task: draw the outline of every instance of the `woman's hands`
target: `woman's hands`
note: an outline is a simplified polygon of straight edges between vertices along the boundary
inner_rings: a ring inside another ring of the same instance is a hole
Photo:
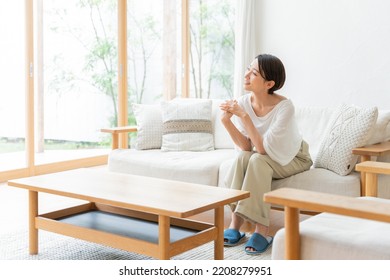
[[[220,106],[219,106],[222,111],[223,112],[221,116],[221,120],[223,123],[230,120],[233,115],[229,110],[231,101],[225,101],[225,102],[220,104]]]
[[[224,112],[221,116],[221,121],[227,130],[233,141],[241,150],[246,151],[251,151],[253,147],[252,146],[256,147],[256,150],[261,154],[266,154],[263,145],[263,138],[257,130],[254,125],[247,112],[240,106],[236,100],[228,100],[220,104],[220,109]],[[247,136],[244,136],[235,126],[232,122],[230,118],[234,115],[240,118],[242,123],[245,127],[246,133],[247,131]]]
[[[220,104],[220,109],[222,110],[221,121],[225,127],[231,137],[233,141],[240,149],[245,150],[251,150],[251,143],[249,139],[240,132],[231,120],[231,116],[235,115],[239,116],[243,114],[246,115],[245,111],[238,104],[237,100],[228,100]]]
[[[246,113],[238,103],[236,100],[228,100],[220,104],[220,109],[224,112],[221,117],[222,121],[230,119],[233,115],[235,115],[239,117],[242,117],[246,115]]]

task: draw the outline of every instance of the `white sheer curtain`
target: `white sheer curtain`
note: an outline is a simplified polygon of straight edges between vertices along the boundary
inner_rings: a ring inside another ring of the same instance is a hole
[[[249,64],[260,52],[260,24],[261,8],[260,6],[262,1],[258,0],[237,0],[236,17],[235,43],[234,88],[234,97],[236,98],[240,96],[244,93],[243,86],[244,73],[246,68]]]

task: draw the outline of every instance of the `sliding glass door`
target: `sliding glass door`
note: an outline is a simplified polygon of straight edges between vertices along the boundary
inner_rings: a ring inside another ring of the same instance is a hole
[[[117,117],[117,23],[117,1],[109,0],[94,1],[72,0],[65,1],[59,0],[42,1],[38,0],[36,26],[36,86],[35,90],[36,102],[36,116],[35,135],[36,153],[35,160],[37,165],[64,160],[71,160],[104,154],[108,152],[110,140],[100,133],[101,128],[115,125]]]
[[[0,36],[1,40],[0,49],[0,145],[0,172],[10,170],[18,169],[26,167],[25,137],[26,129],[26,121],[25,82],[25,55],[25,16],[23,12],[24,8],[24,0],[15,0],[13,1],[0,1]]]

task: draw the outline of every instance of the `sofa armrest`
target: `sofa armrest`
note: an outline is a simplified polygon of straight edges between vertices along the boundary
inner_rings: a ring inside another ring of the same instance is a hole
[[[381,156],[390,154],[390,141],[386,141],[388,142],[382,142],[377,144],[369,145],[363,147],[352,149],[352,153],[361,157],[361,162],[369,161],[373,160],[372,157],[375,156]],[[367,189],[366,184],[366,178],[365,173],[362,169],[361,174],[361,195],[364,196],[366,195],[365,190]]]
[[[385,222],[390,222],[390,203],[385,203],[376,201],[359,199],[351,197],[322,193],[296,189],[288,188],[284,188],[269,192],[264,195],[264,201],[268,203],[276,204],[284,206],[285,216],[285,230],[286,234],[285,245],[285,259],[300,259],[299,223],[299,209],[301,209],[318,212],[325,212],[373,220]]]
[[[283,188],[266,193],[264,196],[264,202],[271,203],[293,208],[309,210],[317,212],[324,212],[338,214],[347,216],[356,217],[386,222],[390,222],[390,203],[381,203],[377,201],[359,199],[352,197],[317,192],[290,188]]]
[[[364,195],[367,196],[377,196],[377,175],[380,174],[389,174],[390,176],[390,163],[388,162],[387,162],[364,161],[356,165],[355,170],[360,171],[365,176],[364,181],[365,181],[364,190]]]
[[[361,157],[361,161],[365,161],[370,160],[372,156],[381,156],[390,154],[390,141],[386,141],[388,142],[382,142],[377,144],[369,145],[362,147],[353,149],[352,152],[353,154],[362,156]]]
[[[388,162],[381,162],[369,161],[365,161],[367,162],[363,162],[356,165],[356,170],[359,171],[363,171],[367,173],[380,174],[390,174],[390,163]]]
[[[121,127],[105,128],[101,129],[101,132],[110,133],[112,134],[112,149],[117,149],[119,146],[119,134],[132,132],[136,132],[137,130],[137,126],[123,126],[125,127]]]

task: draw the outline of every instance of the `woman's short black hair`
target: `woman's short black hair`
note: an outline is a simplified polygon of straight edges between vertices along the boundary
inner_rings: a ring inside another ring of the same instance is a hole
[[[274,81],[275,83],[273,87],[269,89],[268,93],[273,94],[277,90],[283,87],[286,78],[285,69],[283,64],[280,59],[272,55],[268,54],[261,54],[256,57],[258,61],[259,68],[261,76],[267,81]]]

